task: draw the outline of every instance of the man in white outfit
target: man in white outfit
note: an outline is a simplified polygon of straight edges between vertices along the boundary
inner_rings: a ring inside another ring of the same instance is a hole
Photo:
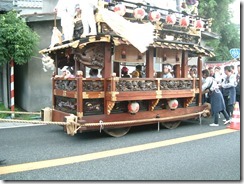
[[[57,14],[57,16],[61,18],[61,22],[62,30],[64,38],[64,40],[71,40],[73,39],[74,25],[75,6],[77,4],[77,0],[59,0],[57,4],[54,9],[54,10]]]
[[[94,13],[94,11],[98,4],[98,0],[79,0],[80,7],[82,12],[82,17],[83,31],[83,35],[82,33],[81,37],[84,37],[88,35],[95,35],[97,34],[95,18]],[[90,28],[90,32],[89,30]]]

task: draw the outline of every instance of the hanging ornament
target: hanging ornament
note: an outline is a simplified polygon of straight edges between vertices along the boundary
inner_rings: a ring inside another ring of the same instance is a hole
[[[204,22],[201,20],[196,20],[194,26],[196,27],[194,28],[201,29],[204,27]]]
[[[123,4],[117,4],[114,8],[114,12],[120,15],[120,16],[124,16],[126,12],[126,6]]]
[[[168,105],[171,110],[175,110],[178,106],[178,101],[175,99],[171,100],[168,101]]]
[[[187,17],[182,17],[179,22],[180,24],[180,26],[185,27],[189,26],[189,21],[190,23],[188,15]]]
[[[139,110],[139,104],[136,102],[130,102],[128,105],[128,111],[133,114],[137,113]]]
[[[161,19],[161,15],[160,12],[156,11],[153,11],[149,13],[149,20],[152,22],[157,22]]]
[[[136,19],[142,20],[145,16],[146,14],[144,9],[142,8],[137,8],[135,9],[133,14]]]
[[[166,16],[166,23],[169,24],[174,25],[176,22],[176,18],[175,14],[170,14]]]

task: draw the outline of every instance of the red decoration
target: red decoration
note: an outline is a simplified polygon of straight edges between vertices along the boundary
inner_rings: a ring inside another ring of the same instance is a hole
[[[169,108],[173,110],[177,108],[178,106],[178,101],[175,99],[171,100],[168,101]]]
[[[115,12],[121,16],[124,16],[126,12],[126,6],[122,4],[117,4],[114,8],[114,12]]]
[[[204,24],[205,23],[201,20],[196,20],[194,25],[195,27],[195,28],[199,29],[203,28]]]
[[[137,8],[135,9],[133,14],[136,19],[138,19],[142,20],[145,16],[146,14],[144,9],[142,8]]]
[[[128,111],[133,114],[137,113],[139,110],[139,104],[136,102],[132,102],[128,104]]]
[[[172,25],[176,23],[176,18],[175,14],[169,14],[171,15],[167,15],[166,18],[166,23],[168,24],[172,24]]]
[[[160,12],[157,11],[153,11],[149,13],[149,20],[152,22],[156,22],[160,20],[161,16]]]
[[[182,17],[179,22],[180,24],[180,26],[185,27],[189,26],[189,21],[190,23],[189,18],[190,17]]]

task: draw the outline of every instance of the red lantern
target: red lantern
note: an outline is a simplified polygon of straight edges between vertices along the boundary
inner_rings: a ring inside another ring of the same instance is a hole
[[[204,22],[201,20],[196,20],[194,26],[196,27],[194,28],[201,29],[202,29],[204,25]]]
[[[156,22],[160,20],[161,16],[160,12],[157,11],[153,11],[149,13],[149,20],[152,22]]]
[[[190,21],[189,22],[189,17],[183,17],[181,18],[179,24],[180,22],[180,26],[185,27],[187,27],[188,26]]]
[[[124,16],[126,12],[126,6],[123,4],[117,4],[114,8],[114,12],[115,12],[121,16]]]
[[[169,14],[171,15],[167,15],[166,18],[166,23],[168,24],[172,24],[172,25],[176,23],[176,18],[175,14]]]
[[[145,17],[146,14],[144,9],[142,8],[137,8],[133,11],[135,12],[133,13],[135,18],[141,20]]]
[[[168,103],[169,108],[172,110],[176,109],[178,106],[178,101],[175,99],[171,100],[169,100]]]
[[[136,102],[130,102],[128,105],[128,111],[133,114],[137,113],[139,110],[139,104]]]

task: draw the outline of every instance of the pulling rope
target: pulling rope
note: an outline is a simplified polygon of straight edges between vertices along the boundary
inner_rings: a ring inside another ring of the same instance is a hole
[[[5,114],[21,114],[34,115],[41,115],[41,112],[25,112],[11,111],[0,111],[0,113]]]
[[[30,120],[26,120],[10,119],[4,119],[0,118],[0,122],[9,122],[24,123],[35,124],[39,124],[54,125],[69,125],[69,123],[63,122],[47,121]]]
[[[36,124],[55,125],[61,125],[66,126],[67,130],[67,134],[72,135],[72,136],[76,134],[79,129],[83,127],[100,127],[100,133],[105,126],[124,125],[129,124],[133,124],[147,122],[158,122],[158,125],[160,121],[167,121],[172,120],[176,118],[186,118],[199,115],[199,117],[204,113],[209,111],[207,110],[203,110],[203,111],[185,115],[171,117],[167,117],[161,118],[158,116],[154,118],[138,120],[119,121],[115,122],[104,122],[101,120],[97,123],[79,123],[77,122],[78,120],[77,116],[76,116],[72,114],[69,116],[65,116],[66,118],[66,122],[45,121],[31,120],[27,120],[7,119],[1,119],[0,117],[0,122],[8,122],[27,123]],[[201,122],[201,117],[200,119],[200,124]]]

